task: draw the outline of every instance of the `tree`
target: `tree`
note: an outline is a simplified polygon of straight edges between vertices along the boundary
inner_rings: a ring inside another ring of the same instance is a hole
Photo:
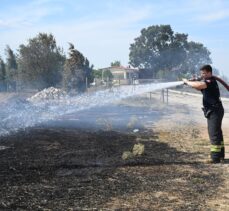
[[[14,53],[11,48],[7,45],[5,50],[6,56],[6,84],[9,90],[16,91],[17,86],[18,70],[17,72],[18,67],[15,54]]]
[[[110,70],[105,70],[103,74],[104,81],[108,82],[112,80],[114,76],[113,75]]]
[[[74,45],[70,43],[69,52],[69,58],[66,60],[64,68],[64,86],[68,92],[69,91],[74,90],[78,92],[82,92],[85,91],[86,87],[86,80],[89,84],[93,79],[93,75],[92,72],[93,68],[93,64],[91,67],[87,58],[84,57],[82,53],[75,49]]]
[[[0,91],[6,91],[6,69],[5,64],[1,57],[0,58]]]
[[[120,67],[121,66],[121,62],[116,60],[117,61],[111,62],[111,66],[116,66]]]
[[[98,79],[102,79],[102,70],[93,70],[93,77]]]
[[[135,43],[131,44],[129,58],[130,56],[130,64],[135,67],[142,69],[146,69],[150,71],[154,78],[159,70],[171,69],[173,67],[173,63],[179,64],[181,59],[177,56],[183,55],[177,50],[184,51],[184,47],[187,41],[187,35],[183,34],[178,34],[174,35],[174,33],[170,25],[159,25],[161,26],[155,25],[157,26],[151,26],[146,29],[142,29],[139,37],[135,39]],[[179,43],[181,39],[182,43]],[[176,52],[176,55],[172,54]],[[176,61],[175,59],[176,56]]]
[[[11,48],[10,48],[8,44],[6,47],[6,50],[5,50],[7,58],[6,59],[7,68],[10,69],[15,69],[16,71],[17,67],[16,57],[15,55]]]
[[[22,79],[34,87],[40,89],[46,88],[52,86],[57,86],[62,80],[62,76],[65,58],[63,51],[60,47],[57,46],[56,41],[53,35],[44,33],[40,33],[35,37],[29,40],[28,45],[19,45],[19,52],[18,61],[21,73]]]
[[[93,82],[94,78],[93,72],[94,66],[95,65],[90,65],[90,64],[89,60],[85,57],[85,61],[84,66],[86,74],[86,78],[87,78],[88,85]]]
[[[95,78],[100,79],[106,81],[111,81],[113,79],[113,75],[109,69],[104,69],[106,70],[102,69],[98,69],[100,70],[93,70],[94,79]]]
[[[218,69],[214,67],[212,67],[213,71],[213,75],[219,76],[220,74],[219,69]]]
[[[170,25],[155,25],[141,30],[141,35],[135,39],[134,43],[130,45],[130,51],[129,55],[130,63],[133,67],[137,67],[141,70],[140,75],[142,74],[148,77],[156,77],[159,75],[168,75],[168,73],[172,74],[177,75],[186,71],[192,71],[203,62],[208,63],[212,62],[209,57],[210,53],[202,44],[193,42],[188,42],[188,35],[181,33],[174,33]]]
[[[202,43],[199,43],[191,41],[192,42],[188,42],[187,50],[187,54],[186,58],[183,63],[183,72],[187,72],[191,74],[198,74],[199,72],[200,67],[206,64],[211,64],[212,62],[210,56],[211,53],[210,52]]]

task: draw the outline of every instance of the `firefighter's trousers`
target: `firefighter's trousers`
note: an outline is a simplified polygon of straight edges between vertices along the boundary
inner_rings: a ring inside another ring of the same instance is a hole
[[[208,131],[211,144],[211,159],[214,161],[219,162],[220,159],[225,157],[225,152],[223,136],[222,129],[221,130],[223,115],[224,117],[224,109],[221,103],[220,105],[214,108],[213,108],[211,113],[207,119],[208,127]]]

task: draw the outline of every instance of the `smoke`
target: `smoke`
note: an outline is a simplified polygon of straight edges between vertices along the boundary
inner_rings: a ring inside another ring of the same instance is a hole
[[[183,84],[183,82],[177,82],[157,83],[142,85],[125,86],[115,87],[109,89],[92,93],[87,93],[73,97],[67,96],[63,96],[59,99],[46,99],[36,100],[35,102],[27,100],[23,101],[18,100],[4,107],[1,112],[1,116],[2,120],[0,124],[0,135],[7,135],[12,132],[15,132],[19,130],[24,129],[28,127],[32,127],[51,120],[54,120],[63,115],[79,112],[83,112],[85,110],[110,104],[129,97],[161,89],[177,86]]]

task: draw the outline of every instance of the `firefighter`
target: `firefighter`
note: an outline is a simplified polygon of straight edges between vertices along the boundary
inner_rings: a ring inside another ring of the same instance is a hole
[[[208,132],[211,144],[211,150],[210,148],[211,154],[211,158],[210,163],[219,163],[224,160],[225,154],[223,135],[221,127],[222,125],[222,121],[224,114],[224,110],[220,97],[220,93],[218,85],[216,79],[212,74],[212,67],[209,65],[204,65],[200,70],[201,75],[200,79],[191,80],[183,79],[184,84],[186,84],[202,92],[203,96],[203,109],[205,117],[207,118]]]

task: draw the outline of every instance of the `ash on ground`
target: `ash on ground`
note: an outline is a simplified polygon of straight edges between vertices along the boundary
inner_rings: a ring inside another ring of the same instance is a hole
[[[106,130],[93,131],[89,129],[83,129],[58,126],[35,127],[1,138],[1,145],[5,147],[0,154],[0,210],[190,210],[218,210],[221,205],[217,204],[217,192],[220,198],[224,197],[225,186],[224,181],[228,176],[222,168],[204,164],[201,160],[208,155],[208,141],[200,138],[200,133],[196,122],[182,121],[186,115],[195,115],[187,110],[187,106],[166,107],[160,106],[144,99],[138,103],[139,109],[134,109],[136,117],[141,117],[144,100],[153,109],[159,116],[152,115],[151,121],[147,118],[142,118],[145,127],[135,134],[132,130],[137,126],[132,124],[136,118],[131,118],[131,124],[126,125],[132,128],[129,133]],[[123,153],[130,152],[131,156],[123,160]],[[179,113],[180,121],[172,121]],[[112,110],[106,110],[111,112],[112,120],[116,116]],[[137,106],[130,101],[129,106]],[[152,128],[153,122],[157,128]],[[136,145],[141,147],[137,151]],[[212,200],[215,204],[208,204]],[[131,155],[136,151],[136,156]],[[110,125],[105,129],[111,129]]]

